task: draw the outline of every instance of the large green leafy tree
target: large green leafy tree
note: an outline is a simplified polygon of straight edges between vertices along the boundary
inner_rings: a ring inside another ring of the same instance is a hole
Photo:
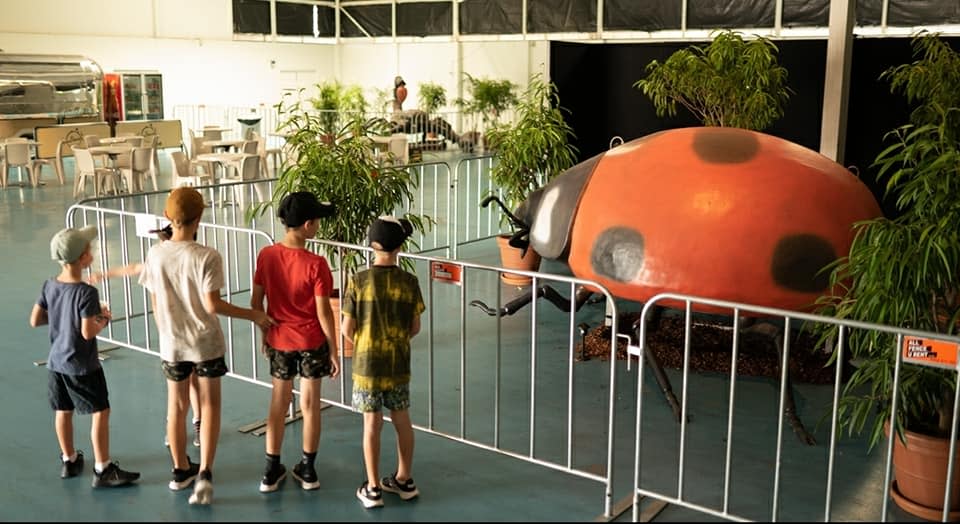
[[[894,220],[882,217],[859,223],[848,256],[839,260],[832,269],[831,281],[835,294],[821,298],[821,312],[842,318],[942,333],[955,333],[960,310],[958,271],[960,267],[960,146],[960,55],[935,34],[918,34],[913,40],[915,61],[888,69],[880,78],[889,81],[893,92],[903,94],[913,107],[909,123],[886,134],[891,144],[876,157],[877,176],[885,183],[885,194],[894,197],[899,214]],[[883,435],[883,423],[889,419],[897,347],[891,336],[874,333],[850,333],[849,348],[858,366],[846,385],[840,405],[840,424],[852,434],[871,428],[870,443],[874,446]],[[897,431],[906,429],[930,435],[947,436],[952,412],[955,372],[909,365],[901,367]]]
[[[761,36],[747,41],[738,32],[722,31],[706,46],[692,46],[676,51],[664,62],[652,61],[646,66],[647,76],[633,84],[651,99],[659,116],[675,116],[678,105],[684,107],[705,125],[735,127],[762,131],[783,115],[783,108],[789,98],[790,90],[787,86],[787,70],[778,63],[778,49],[772,41]]]

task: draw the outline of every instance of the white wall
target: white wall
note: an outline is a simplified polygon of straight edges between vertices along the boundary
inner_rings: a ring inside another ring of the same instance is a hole
[[[0,0],[0,49],[9,53],[83,54],[98,62],[105,72],[123,70],[155,70],[163,74],[165,111],[168,118],[175,105],[237,105],[241,106],[277,103],[282,88],[310,85],[333,73],[333,46],[286,43],[233,41],[231,0],[84,0],[80,3],[57,0]]]
[[[402,75],[409,89],[404,109],[417,107],[418,85],[429,80],[447,87],[448,110],[455,110],[452,101],[460,95],[458,82],[464,72],[479,77],[508,79],[523,87],[532,73],[548,74],[548,41],[452,42],[423,41],[395,43],[345,43],[338,45],[233,40],[232,0],[0,0],[0,49],[9,53],[83,54],[98,62],[104,71],[149,70],[163,73],[165,113],[171,118],[174,105],[243,106],[277,103],[283,90],[310,86],[321,80],[334,78],[364,87],[369,102],[374,102],[373,88],[385,89],[392,95],[394,75]]]

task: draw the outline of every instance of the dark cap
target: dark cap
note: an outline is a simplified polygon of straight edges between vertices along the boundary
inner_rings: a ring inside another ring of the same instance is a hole
[[[398,75],[399,76],[396,76],[394,81],[395,83],[395,87],[398,87],[406,84],[402,77]]]
[[[368,230],[368,238],[370,243],[375,249],[379,249],[383,251],[392,252],[401,247],[404,242],[413,232],[413,227],[410,221],[406,219],[389,216],[382,216],[372,223]]]
[[[288,194],[282,200],[279,205],[277,215],[285,226],[293,228],[299,227],[309,220],[331,216],[334,214],[335,208],[330,202],[320,202],[313,193],[305,191],[300,191]]]

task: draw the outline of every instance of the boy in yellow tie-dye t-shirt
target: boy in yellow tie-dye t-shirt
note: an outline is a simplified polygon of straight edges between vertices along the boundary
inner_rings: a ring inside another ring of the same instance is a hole
[[[340,306],[344,317],[341,330],[345,338],[354,344],[352,368],[353,389],[352,404],[364,416],[363,446],[367,478],[357,490],[357,496],[366,509],[383,506],[382,491],[396,493],[404,500],[415,498],[419,493],[411,475],[414,435],[409,414],[410,339],[420,331],[420,316],[425,308],[417,277],[397,266],[397,257],[403,242],[412,234],[412,225],[408,220],[382,216],[370,226],[367,236],[375,252],[374,266],[356,274],[349,283]],[[380,478],[378,469],[383,408],[390,410],[392,422],[397,433],[399,462],[396,472],[391,476]]]

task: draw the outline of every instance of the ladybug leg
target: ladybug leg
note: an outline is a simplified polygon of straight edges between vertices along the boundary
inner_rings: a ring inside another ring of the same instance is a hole
[[[478,300],[471,301],[469,305],[479,308],[489,315],[499,317],[512,315],[536,298],[545,298],[563,312],[570,312],[572,307],[576,307],[575,311],[579,310],[580,305],[572,304],[570,299],[565,298],[551,286],[545,284],[538,287],[535,292],[531,290],[524,293],[511,300],[500,309],[492,308],[482,301]]]
[[[796,436],[804,443],[811,446],[816,444],[816,440],[805,427],[796,412],[797,410],[794,395],[794,390],[788,367],[785,373],[780,369],[784,359],[784,336],[783,329],[766,322],[760,322],[750,327],[749,330],[758,332],[772,337],[774,346],[775,346],[778,354],[778,368],[785,380],[784,414],[788,422],[792,428]]]
[[[680,404],[674,392],[673,392],[671,383],[654,351],[645,348],[643,354],[653,373],[656,381],[671,408],[678,423],[681,421],[682,413]],[[634,333],[638,340],[640,339],[640,320],[633,324]],[[663,308],[660,306],[656,306],[653,313],[653,317],[657,319],[661,317]]]

